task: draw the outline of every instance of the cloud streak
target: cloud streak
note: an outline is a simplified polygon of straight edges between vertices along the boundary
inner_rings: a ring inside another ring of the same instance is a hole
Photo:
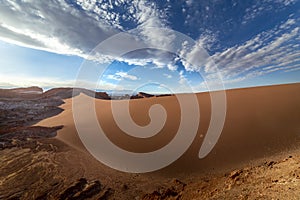
[[[201,52],[202,45],[198,40],[197,44],[191,50],[183,48],[181,51],[189,60],[197,64],[192,66],[189,62],[183,61],[182,63],[187,71],[193,71],[200,72],[208,76],[217,72],[218,69],[225,81],[234,81],[236,80],[241,81],[246,79],[271,73],[278,71],[289,72],[299,67],[300,49],[300,36],[299,19],[290,18],[273,29],[260,33],[251,39],[240,45],[236,45],[221,52],[218,52],[212,55],[209,59],[205,59],[205,55],[202,60],[196,53],[197,51]]]
[[[146,41],[151,42],[161,42],[170,37],[166,37],[158,41],[156,40],[151,32],[147,32],[147,27],[151,26],[160,27],[164,26],[161,20],[162,14],[152,4],[148,4],[144,1],[114,1],[113,3],[102,1],[100,2],[91,0],[87,1],[80,0],[69,3],[63,0],[51,0],[47,1],[4,1],[0,7],[0,38],[5,41],[23,46],[62,54],[75,55],[86,58],[90,52],[102,41],[115,34],[128,28],[124,23],[131,23],[133,28],[139,28]]]
[[[95,47],[98,42],[105,39],[118,32],[116,28],[109,25],[107,21],[104,20],[98,21],[94,18],[90,17],[84,12],[69,5],[62,0],[58,1],[49,0],[51,1],[33,1],[35,2],[20,1],[17,3],[13,1],[5,1],[3,6],[0,6],[0,17],[1,21],[0,26],[1,29],[0,36],[4,41],[8,41],[20,45],[62,54],[77,55],[82,57],[86,57],[86,54]],[[11,36],[6,33],[12,33]]]

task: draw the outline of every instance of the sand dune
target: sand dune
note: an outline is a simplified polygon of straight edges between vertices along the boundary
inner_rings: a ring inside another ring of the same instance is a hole
[[[214,170],[222,170],[235,167],[249,162],[285,151],[299,146],[300,138],[300,84],[289,84],[285,85],[268,86],[251,88],[230,90],[226,91],[227,99],[227,111],[225,124],[220,139],[208,156],[203,159],[198,159],[198,153],[209,124],[211,112],[210,107],[210,98],[209,93],[201,93],[197,94],[200,110],[200,114],[201,118],[196,138],[191,146],[184,154],[184,155],[171,165],[157,172],[166,174],[170,173],[203,172]],[[130,100],[130,113],[134,121],[141,126],[147,125],[150,119],[148,113],[150,106],[156,104],[161,104],[167,111],[167,120],[165,125],[161,131],[156,135],[148,139],[137,138],[124,134],[114,121],[111,109],[111,101],[95,99],[95,103],[98,119],[104,131],[112,142],[126,150],[134,152],[146,152],[156,150],[162,147],[172,140],[178,129],[180,118],[180,110],[178,102],[175,96],[164,96]],[[61,107],[65,111],[58,115],[44,120],[35,125],[44,126],[53,126],[64,125],[64,128],[59,131],[57,138],[69,145],[81,151],[86,151],[77,134],[72,113],[72,99],[67,99]],[[91,98],[82,94],[74,98]],[[114,100],[119,104],[123,104],[125,102]]]

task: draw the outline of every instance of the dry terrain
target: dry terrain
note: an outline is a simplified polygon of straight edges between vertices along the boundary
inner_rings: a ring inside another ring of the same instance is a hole
[[[39,88],[34,88],[0,91],[0,199],[300,199],[300,84],[280,85],[230,90],[226,91],[227,99],[227,111],[225,124],[220,138],[217,144],[210,154],[203,159],[198,159],[198,153],[209,124],[211,114],[209,93],[197,93],[199,103],[201,120],[196,138],[191,146],[179,159],[169,166],[159,171],[142,174],[123,173],[112,169],[100,163],[89,154],[78,137],[72,114],[72,88],[54,89],[44,93]],[[149,121],[148,111],[151,105],[160,104],[165,107],[168,117],[164,128],[155,136],[145,139],[135,139],[123,133],[114,120],[111,111],[111,100],[120,105],[124,104],[124,100],[112,100],[104,93],[97,93],[95,101],[98,120],[111,141],[128,151],[143,152],[159,149],[171,140],[176,133],[180,119],[180,108],[175,96],[149,96],[144,93],[138,94],[135,99],[130,100],[130,113],[134,121],[140,125],[147,125]],[[73,98],[93,98],[92,92],[78,89]]]

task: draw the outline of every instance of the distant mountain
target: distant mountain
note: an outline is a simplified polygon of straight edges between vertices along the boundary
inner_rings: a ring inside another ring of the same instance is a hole
[[[43,89],[35,86],[31,87],[25,88],[1,89],[0,90],[0,98],[7,98],[28,99],[51,98],[66,99],[71,98],[78,95],[82,93],[91,97],[99,99],[111,100],[112,99],[131,99],[146,98],[164,96],[170,96],[170,94],[164,94],[156,95],[143,92],[140,92],[132,94],[132,90],[128,93],[126,93],[127,90],[122,91],[118,93],[112,92],[111,93],[105,92],[96,91],[96,92],[91,90],[80,88],[54,88],[43,92]]]
[[[22,88],[4,89],[0,89],[0,97],[5,98],[34,98],[38,97],[43,94],[43,89],[35,86],[31,86],[33,87]]]
[[[111,99],[109,95],[105,92],[95,92],[91,90],[80,88],[54,88],[49,90],[42,95],[44,98],[52,96],[57,96],[63,99],[71,98],[71,97],[79,95],[81,93],[85,94],[91,97],[94,97],[98,99],[104,99],[108,100]]]
[[[49,90],[43,93],[43,89],[38,87],[29,87],[27,88],[22,88],[4,89],[0,89],[0,98],[16,98],[27,99],[46,98],[50,98],[55,97],[60,99],[64,99],[71,98],[71,97],[79,95],[81,93],[83,93],[89,96],[94,97],[100,99],[110,99],[110,96],[105,92],[95,92],[90,90],[79,88],[54,88]]]

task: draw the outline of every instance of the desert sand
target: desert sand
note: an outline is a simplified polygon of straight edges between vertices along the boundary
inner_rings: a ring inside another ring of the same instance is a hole
[[[205,172],[215,170],[222,170],[234,167],[240,164],[246,164],[256,159],[268,156],[298,147],[300,140],[300,128],[299,124],[300,116],[300,84],[292,84],[290,85],[270,86],[230,90],[226,91],[227,97],[227,111],[225,124],[220,138],[217,144],[207,157],[203,159],[198,159],[198,152],[207,130],[210,117],[210,98],[209,93],[201,93],[197,94],[200,110],[200,118],[199,129],[195,141],[184,155],[178,160],[170,166],[162,170],[163,173],[176,173]],[[161,148],[171,140],[178,128],[180,120],[180,108],[175,96],[158,97],[130,100],[130,113],[134,121],[141,126],[147,125],[150,121],[148,114],[150,106],[156,104],[161,104],[167,111],[167,120],[163,129],[156,135],[148,139],[137,139],[123,133],[113,119],[111,108],[111,101],[95,99],[95,104],[98,118],[104,131],[110,139],[117,145],[129,151],[136,152],[146,152],[155,150]],[[86,151],[77,134],[72,113],[72,99],[67,99],[61,107],[65,111],[58,115],[41,121],[36,125],[50,127],[55,126],[64,125],[64,128],[58,131],[58,139],[75,148],[84,151]],[[83,97],[83,94],[74,98],[92,98],[90,97]],[[117,104],[121,104],[125,101],[118,101]]]
[[[227,109],[225,125],[221,135],[214,149],[203,159],[198,159],[198,153],[208,127],[211,113],[209,93],[201,93],[197,94],[200,110],[200,122],[196,138],[188,150],[176,161],[169,166],[157,171],[143,174],[125,173],[110,168],[96,160],[85,148],[78,136],[72,115],[72,99],[68,98],[59,107],[64,110],[56,115],[43,120],[33,125],[40,127],[59,127],[63,125],[63,129],[57,130],[57,137],[46,139],[38,139],[37,144],[29,146],[8,148],[1,150],[0,183],[0,197],[6,199],[10,198],[29,199],[89,199],[278,199],[300,199],[300,83],[294,84],[279,85],[227,90]],[[134,152],[146,152],[159,149],[172,140],[177,131],[180,118],[180,108],[175,96],[163,96],[130,100],[130,113],[134,121],[141,126],[147,125],[150,120],[148,112],[151,105],[160,104],[166,109],[168,118],[164,127],[157,135],[146,139],[137,139],[127,135],[117,126],[112,116],[110,100],[95,99],[98,120],[109,139],[121,148]],[[92,98],[82,94],[73,98]],[[118,104],[124,104],[123,100],[113,100]]]

